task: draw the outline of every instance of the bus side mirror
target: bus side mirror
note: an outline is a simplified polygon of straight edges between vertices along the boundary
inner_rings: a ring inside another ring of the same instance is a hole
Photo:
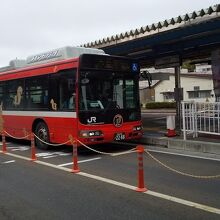
[[[141,81],[146,80],[148,81],[148,85],[150,89],[151,88],[152,82],[152,77],[151,73],[148,72],[150,71],[145,70],[140,72],[140,76],[139,80]]]

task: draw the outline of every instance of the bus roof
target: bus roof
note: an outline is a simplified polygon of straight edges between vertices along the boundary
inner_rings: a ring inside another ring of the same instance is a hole
[[[50,62],[65,60],[78,57],[82,54],[104,54],[106,53],[102,50],[93,48],[75,47],[68,46],[60,48],[41,53],[29,56],[28,56],[26,60],[22,60],[18,59],[12,60],[9,62],[9,66],[2,67],[0,68],[0,72],[6,72],[11,70],[15,70],[20,68],[29,67],[40,64],[52,63]]]

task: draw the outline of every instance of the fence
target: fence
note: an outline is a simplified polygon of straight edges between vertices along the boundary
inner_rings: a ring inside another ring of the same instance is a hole
[[[186,139],[187,134],[192,134],[194,138],[195,137],[199,137],[198,136],[199,133],[216,135],[220,135],[220,102],[210,103],[187,102],[186,102],[182,102],[182,128],[184,139],[185,141]]]

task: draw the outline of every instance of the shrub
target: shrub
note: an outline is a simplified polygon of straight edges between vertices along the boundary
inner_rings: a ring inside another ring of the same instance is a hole
[[[174,102],[150,102],[145,104],[145,108],[149,109],[153,109],[168,108],[174,108],[176,107],[176,103]]]

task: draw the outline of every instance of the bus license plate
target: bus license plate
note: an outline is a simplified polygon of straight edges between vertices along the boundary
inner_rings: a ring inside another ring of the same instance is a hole
[[[125,140],[125,133],[116,133],[114,139],[116,141]]]

